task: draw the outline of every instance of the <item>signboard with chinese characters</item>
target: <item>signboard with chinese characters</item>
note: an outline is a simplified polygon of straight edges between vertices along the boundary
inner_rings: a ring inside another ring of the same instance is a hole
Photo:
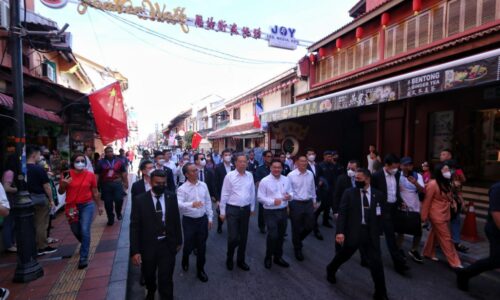
[[[295,38],[295,34],[296,30],[295,29],[282,26],[275,25],[270,28],[270,33],[267,34],[267,38],[268,40],[269,46],[274,47],[292,50],[296,49],[299,43],[299,41]]]

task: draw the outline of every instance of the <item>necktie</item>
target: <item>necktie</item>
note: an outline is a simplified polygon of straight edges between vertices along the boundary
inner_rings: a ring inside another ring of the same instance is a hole
[[[369,202],[366,193],[367,195],[367,191],[366,190],[362,190],[363,196],[363,207],[365,208],[369,208],[370,204],[369,206]]]
[[[156,203],[155,207],[156,209],[156,213],[159,221],[164,225],[163,218],[163,212],[162,207],[160,201],[161,196],[155,196],[156,200],[157,200]]]
[[[199,173],[200,177],[199,175],[199,180],[203,182],[204,182],[203,170],[200,170]]]
[[[369,208],[370,207],[367,196],[367,192],[366,190],[362,190],[363,196],[363,200],[362,198],[363,204],[363,222],[364,224],[368,224],[368,220]]]

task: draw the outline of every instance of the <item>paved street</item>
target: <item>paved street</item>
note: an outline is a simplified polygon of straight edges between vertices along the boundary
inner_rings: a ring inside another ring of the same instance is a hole
[[[210,281],[205,284],[196,279],[195,264],[195,257],[191,256],[189,272],[183,272],[180,266],[181,254],[178,255],[174,280],[174,292],[177,299],[371,299],[373,291],[373,284],[368,270],[360,266],[359,254],[355,254],[353,258],[343,266],[337,275],[337,283],[334,287],[325,280],[325,266],[331,260],[333,253],[333,229],[321,227],[325,240],[319,241],[311,235],[305,241],[304,254],[306,258],[303,262],[296,261],[292,250],[290,227],[288,229],[289,236],[285,242],[284,257],[292,266],[287,270],[275,265],[270,270],[264,269],[263,262],[265,247],[265,235],[258,233],[255,216],[251,221],[247,255],[247,262],[252,269],[249,273],[236,268],[231,272],[225,269],[226,227],[221,235],[217,234],[215,230],[211,231],[207,244],[207,263],[206,270]],[[426,260],[424,266],[409,262],[412,269],[408,277],[403,277],[394,272],[386,250],[385,241],[382,241],[382,250],[384,254],[384,265],[389,297],[395,299],[497,299],[500,294],[500,277],[498,273],[487,273],[471,281],[470,293],[464,293],[455,288],[455,275],[445,263]],[[143,289],[138,284],[138,269],[132,266],[129,273],[130,293],[130,299],[141,299]]]

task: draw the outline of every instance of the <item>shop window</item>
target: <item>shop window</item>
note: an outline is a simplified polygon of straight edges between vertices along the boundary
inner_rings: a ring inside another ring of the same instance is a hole
[[[429,43],[430,23],[430,13],[428,12],[423,14],[419,17],[418,28],[418,47],[424,46],[428,44]]]
[[[406,24],[406,51],[413,50],[416,46],[416,27],[417,19],[413,19],[409,20]]]
[[[464,2],[464,30],[466,30],[477,26],[477,19],[478,19],[477,15],[478,11],[477,0],[469,0]]]
[[[461,1],[459,0],[453,0],[455,1],[450,1],[448,4],[448,10],[447,31],[447,36],[450,36],[456,34],[460,32],[460,26],[461,22],[460,18],[461,18],[460,14],[461,8]]]
[[[499,14],[497,7],[498,6],[497,2],[500,2],[500,0],[482,0],[481,19],[481,24],[484,24],[495,20],[495,13]]]
[[[234,108],[233,111],[233,119],[236,120],[240,120],[241,116],[241,113],[240,108]]]
[[[445,6],[441,6],[434,9],[433,8],[432,15],[432,41],[434,42],[439,40],[443,38],[444,34],[444,12]]]

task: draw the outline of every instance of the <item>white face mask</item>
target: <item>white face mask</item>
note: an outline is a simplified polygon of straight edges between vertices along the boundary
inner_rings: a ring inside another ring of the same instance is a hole
[[[449,170],[448,172],[446,172],[442,173],[444,178],[447,179],[451,179],[452,174],[451,173]]]
[[[206,166],[207,162],[205,159],[201,159],[203,160],[200,160],[200,164],[202,167]]]
[[[286,156],[287,159],[290,159],[291,157],[290,153],[289,155],[288,153]]]
[[[231,162],[231,156],[224,156],[224,161],[228,163]]]
[[[310,162],[314,162],[316,157],[315,155],[310,155],[309,154],[308,159]]]
[[[161,165],[165,164],[166,160],[165,162],[165,159],[161,159],[157,162]]]
[[[396,169],[392,169],[388,171],[389,174],[394,175],[396,174],[398,170]]]
[[[350,169],[347,171],[347,175],[352,178],[353,177],[355,177],[356,173],[356,172]]]
[[[85,163],[81,162],[78,162],[74,164],[75,169],[78,170],[83,170],[85,167]]]
[[[148,173],[147,171],[147,176],[151,177],[151,175],[155,170],[156,169],[151,169]]]

